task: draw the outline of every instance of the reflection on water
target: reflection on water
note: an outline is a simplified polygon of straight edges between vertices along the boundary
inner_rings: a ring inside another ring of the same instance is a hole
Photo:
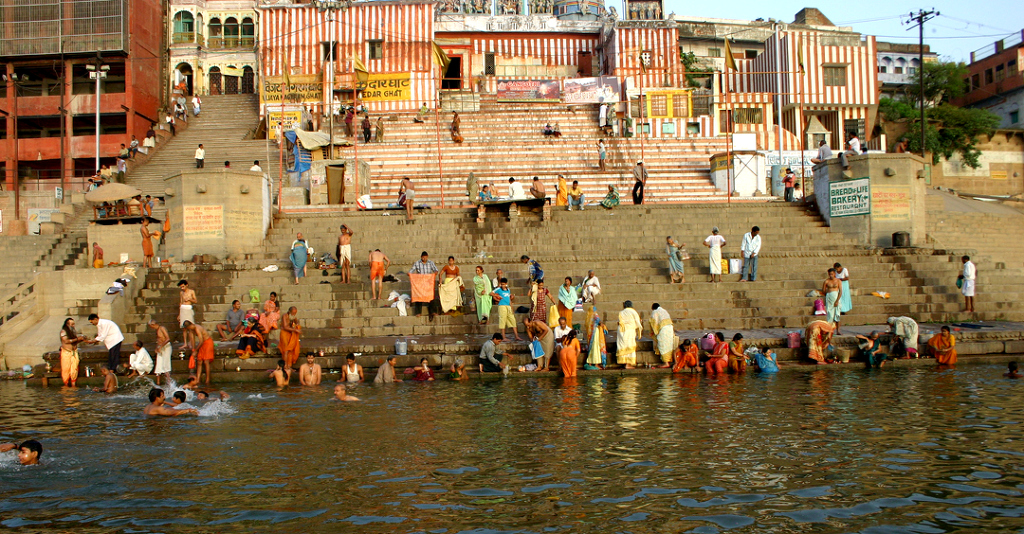
[[[145,421],[141,415],[147,383],[116,396],[61,389],[42,390],[1,382],[0,441],[33,437],[44,443],[43,466],[24,469],[11,454],[0,455],[0,526],[41,531],[112,532],[430,532],[434,533],[563,532],[1019,532],[1024,526],[1024,432],[1020,384],[1000,378],[1000,366],[970,366],[957,370],[793,371],[781,375],[707,378],[696,376],[505,380],[353,387],[359,403],[331,402],[331,383],[315,389],[243,386],[226,403],[189,400],[208,416]]]

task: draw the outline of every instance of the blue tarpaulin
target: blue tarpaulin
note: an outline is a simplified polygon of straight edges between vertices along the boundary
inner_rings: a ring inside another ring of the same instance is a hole
[[[297,141],[297,134],[293,131],[285,131],[285,138],[294,145],[294,154],[295,166],[288,171],[300,173],[310,170],[312,158],[309,151],[301,147]]]

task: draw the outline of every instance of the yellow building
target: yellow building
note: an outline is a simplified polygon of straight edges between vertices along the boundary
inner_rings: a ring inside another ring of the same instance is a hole
[[[171,0],[168,8],[169,86],[171,94],[232,94],[255,93],[257,85],[256,75],[258,67],[256,46],[259,18],[255,0]]]

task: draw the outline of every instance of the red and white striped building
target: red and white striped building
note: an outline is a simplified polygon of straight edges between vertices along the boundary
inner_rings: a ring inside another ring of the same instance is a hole
[[[870,139],[878,103],[877,57],[874,37],[848,32],[830,32],[800,29],[779,31],[778,46],[774,35],[765,42],[765,51],[755,59],[736,59],[737,71],[728,70],[720,88],[719,112],[732,110],[737,131],[741,131],[740,118],[735,110],[754,110],[762,104],[751,105],[755,95],[760,94],[756,102],[775,102],[775,95],[781,93],[783,131],[781,142],[783,150],[799,150],[802,142],[807,150],[814,149],[803,134],[811,118],[815,116],[830,133],[829,146],[835,149],[842,147],[850,134],[855,132],[863,142]],[[762,149],[775,149],[777,116],[767,106],[763,108],[764,122],[747,126],[749,131],[758,131]],[[748,117],[756,114],[744,111]]]
[[[406,1],[375,1],[354,3],[348,9],[337,11],[320,11],[308,4],[261,5],[261,38],[260,43],[262,80],[280,80],[287,68],[292,81],[297,77],[318,76],[326,92],[330,75],[323,75],[328,72],[329,42],[337,43],[334,53],[334,89],[350,93],[355,81],[352,57],[358,57],[371,74],[410,74],[409,98],[404,100],[378,101],[365,103],[373,111],[411,110],[417,108],[420,102],[433,100],[438,86],[437,68],[431,60],[431,42],[434,37],[434,2],[413,3]],[[293,109],[306,105],[316,116],[324,109],[325,101],[322,93],[320,98],[289,103],[285,107]]]

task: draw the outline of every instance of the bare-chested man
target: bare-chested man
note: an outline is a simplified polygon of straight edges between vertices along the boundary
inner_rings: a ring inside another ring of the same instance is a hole
[[[290,380],[291,369],[286,366],[284,360],[278,360],[276,369],[271,372],[271,379],[274,380],[278,387],[284,387],[289,384]]]
[[[391,263],[389,258],[378,249],[376,249],[369,253],[370,274],[371,282],[371,292],[373,300],[378,300],[382,298],[382,281]]]
[[[306,356],[306,363],[302,364],[299,369],[300,375],[300,384],[306,386],[315,386],[320,384],[321,380],[322,369],[320,365],[315,362],[315,352],[309,352]]]
[[[406,208],[407,220],[413,220],[415,197],[415,188],[410,178],[405,176],[402,180],[400,187],[404,190],[406,199]]]
[[[826,321],[835,324],[834,336],[840,335],[840,300],[842,296],[842,283],[836,276],[836,269],[830,268],[827,273],[828,277],[823,284],[821,292],[824,298],[826,307]]]
[[[195,312],[194,307],[197,303],[196,292],[189,287],[188,281],[183,279],[177,283],[180,291],[179,313],[178,318],[179,326],[184,329],[184,323],[187,321],[195,323]],[[184,341],[187,348],[194,349],[196,346],[195,341],[187,331],[184,336]]]
[[[353,231],[344,224],[340,226],[340,234],[338,238],[337,253],[341,273],[342,283],[349,283],[350,279],[352,258],[351,251],[351,239],[353,235]]]
[[[150,403],[144,408],[143,415],[148,417],[153,416],[176,416],[188,414],[191,415],[199,415],[196,409],[184,409],[178,410],[165,405],[165,395],[163,390],[159,388],[152,388],[148,396]]]
[[[193,350],[196,360],[197,383],[202,379],[204,366],[206,371],[206,379],[205,383],[209,386],[211,378],[210,372],[211,368],[211,364],[214,358],[214,341],[205,328],[190,321],[186,321],[184,327],[184,331],[187,335],[191,334],[196,346]]]
[[[172,350],[171,340],[167,329],[157,323],[155,319],[149,319],[148,327],[156,331],[156,349],[154,367],[154,373],[157,385],[161,384],[161,378],[165,378],[170,379]]]
[[[334,400],[343,401],[359,401],[359,398],[347,394],[345,385],[341,384],[337,384],[334,389]]]
[[[527,339],[531,341],[539,341],[543,347],[544,355],[540,357],[534,356],[534,361],[537,366],[537,371],[549,371],[548,367],[554,348],[554,338],[550,328],[542,320],[532,321],[527,317],[523,320],[526,332]]]
[[[116,393],[118,388],[118,382],[116,376],[105,363],[101,368],[101,372],[104,378],[104,382],[102,387],[92,388],[96,392],[100,392],[110,394]]]
[[[99,247],[98,242],[93,242],[93,266],[96,268],[100,268],[104,266],[104,262],[103,249]]]

